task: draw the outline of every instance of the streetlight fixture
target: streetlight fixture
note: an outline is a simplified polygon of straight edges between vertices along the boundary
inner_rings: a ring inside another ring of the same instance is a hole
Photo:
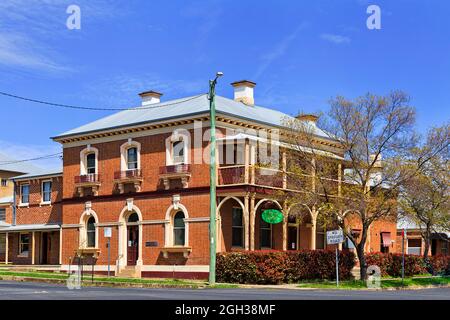
[[[215,117],[215,88],[219,77],[223,76],[223,72],[217,72],[214,80],[210,80],[209,85],[209,93],[208,97],[210,102],[210,226],[209,230],[210,242],[210,251],[209,274],[209,285],[215,284],[216,280],[216,209],[216,139],[215,134],[216,128]]]

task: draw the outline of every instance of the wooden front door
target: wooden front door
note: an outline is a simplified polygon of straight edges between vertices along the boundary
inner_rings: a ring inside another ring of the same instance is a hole
[[[288,250],[298,250],[297,236],[298,234],[298,227],[296,226],[289,226],[288,229]]]
[[[127,229],[127,235],[128,233],[127,242],[127,264],[132,266],[137,264],[138,254],[138,249],[139,231],[138,226],[128,226]]]

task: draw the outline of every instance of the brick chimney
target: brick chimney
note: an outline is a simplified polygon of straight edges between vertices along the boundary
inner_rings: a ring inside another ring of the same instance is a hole
[[[315,123],[317,122],[318,118],[318,116],[313,114],[300,114],[296,116],[297,119],[303,121],[309,121]]]
[[[257,85],[254,82],[246,80],[241,80],[243,81],[239,81],[231,83],[231,84],[234,88],[234,100],[251,106],[255,104],[254,99],[254,87]]]
[[[142,100],[142,106],[146,106],[154,104],[160,103],[160,99],[163,94],[155,91],[146,91],[139,94]]]

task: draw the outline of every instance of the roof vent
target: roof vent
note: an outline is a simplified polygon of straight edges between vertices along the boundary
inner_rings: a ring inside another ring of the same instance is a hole
[[[234,88],[234,100],[236,101],[241,102],[247,105],[254,105],[254,87],[257,85],[254,82],[246,80],[241,80],[243,81],[239,81],[231,83],[231,84]]]
[[[142,106],[146,106],[155,104],[160,103],[160,99],[163,94],[155,91],[146,91],[139,94],[142,100]]]

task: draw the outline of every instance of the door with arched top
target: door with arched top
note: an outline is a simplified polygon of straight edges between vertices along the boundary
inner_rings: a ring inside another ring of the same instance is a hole
[[[134,213],[129,216],[127,223],[127,265],[132,266],[136,265],[138,260],[139,240],[139,227],[137,223],[139,219],[137,214]]]

